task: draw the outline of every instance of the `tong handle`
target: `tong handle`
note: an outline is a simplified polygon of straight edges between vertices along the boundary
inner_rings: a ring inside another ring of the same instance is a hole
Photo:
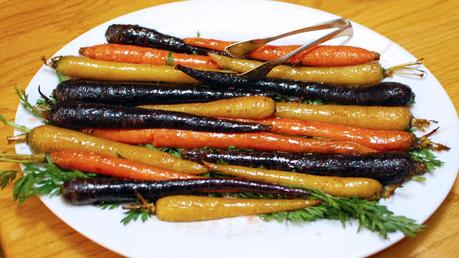
[[[302,46],[293,51],[286,55],[270,61],[264,63],[246,72],[239,75],[240,76],[247,79],[252,80],[263,78],[276,66],[283,63],[289,59],[293,56],[301,52],[312,48],[324,42],[334,38],[345,36],[352,36],[353,34],[352,26],[349,22],[348,25],[332,32],[308,44]]]
[[[286,37],[301,33],[319,30],[334,28],[343,28],[349,26],[350,22],[344,18],[333,20],[321,23],[292,31],[278,35],[270,37],[260,39],[256,39],[240,42],[235,43],[230,45],[225,48],[225,51],[234,57],[241,58],[247,54],[260,47],[272,41]]]

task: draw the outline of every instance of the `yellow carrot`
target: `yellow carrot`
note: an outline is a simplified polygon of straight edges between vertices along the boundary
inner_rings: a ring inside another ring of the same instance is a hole
[[[156,215],[159,220],[174,222],[185,222],[211,220],[231,217],[263,214],[284,211],[296,210],[305,208],[319,204],[320,201],[316,200],[292,199],[293,200],[277,199],[237,199],[196,196],[191,196],[179,195],[177,196],[170,196],[159,199],[156,203]]]
[[[275,110],[275,102],[270,98],[262,96],[250,96],[248,97],[241,97],[230,99],[226,99],[204,103],[192,103],[168,105],[144,105],[139,107],[150,109],[155,109],[181,112],[211,117],[239,118],[256,119],[263,119],[272,116]]]
[[[68,56],[60,56],[52,58],[52,59],[46,63],[57,71],[66,76],[73,78],[78,78],[99,80],[122,81],[157,81],[164,82],[187,83],[197,83],[196,80],[170,66],[122,63],[91,59],[86,57]]]
[[[333,123],[343,125],[372,129],[389,130],[405,130],[409,128],[411,120],[411,113],[408,107],[394,107],[372,106],[333,105],[318,105],[294,103],[282,102],[278,102],[276,105],[276,111],[275,116],[279,117],[314,121],[319,122]]]
[[[229,175],[251,180],[288,186],[311,189],[316,189],[335,196],[348,197],[357,197],[371,199],[377,197],[382,189],[382,185],[377,181],[373,179],[365,178],[341,177],[331,176],[318,176],[300,173],[271,170],[259,168],[252,168],[240,166],[213,164],[205,162],[203,163],[213,170]]]
[[[384,77],[384,70],[378,62],[369,62],[364,64],[344,66],[334,67],[296,67],[284,65],[277,66],[268,73],[268,77],[294,80],[320,82],[340,85],[352,87],[366,87],[378,84]],[[237,59],[213,54],[209,54],[214,61],[218,64],[220,68],[232,70],[241,73],[252,69],[262,64],[262,62],[245,59]]]

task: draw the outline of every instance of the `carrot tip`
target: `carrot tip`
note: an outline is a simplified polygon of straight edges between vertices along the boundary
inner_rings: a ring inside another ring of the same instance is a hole
[[[19,134],[21,135],[13,136],[8,136],[7,139],[7,144],[12,144],[23,143],[27,142],[27,134]]]
[[[54,69],[58,68],[57,67],[57,62],[63,57],[61,56],[57,56],[53,57],[48,60],[43,56],[41,56],[41,59],[45,65]]]

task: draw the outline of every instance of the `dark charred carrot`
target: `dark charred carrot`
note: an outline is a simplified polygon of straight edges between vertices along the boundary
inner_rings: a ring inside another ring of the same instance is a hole
[[[65,182],[62,188],[62,195],[65,200],[73,204],[91,204],[101,202],[131,202],[136,200],[136,192],[142,195],[145,199],[154,200],[164,196],[182,194],[188,194],[219,191],[224,190],[230,192],[235,192],[233,191],[277,194],[293,198],[295,197],[302,198],[309,196],[310,192],[304,189],[292,188],[271,184],[235,179],[211,178],[197,179],[175,180],[152,182],[99,178],[94,179],[77,179]]]
[[[150,166],[140,163],[121,158],[89,152],[64,150],[62,151],[54,152],[50,153],[51,158],[54,163],[60,167],[66,169],[76,169],[87,172],[128,179],[158,181],[176,179],[195,179],[200,177],[184,174],[161,168]]]
[[[240,122],[206,117],[177,112],[157,110],[151,110],[139,108],[91,103],[69,101],[57,103],[53,106],[46,116],[50,124],[66,128],[78,129],[87,128],[116,128],[120,129],[147,128],[167,128],[188,129],[210,131],[235,132],[252,131],[265,131],[269,129],[269,126],[258,124]]]
[[[410,104],[414,101],[415,95],[409,86],[400,83],[392,82],[382,82],[372,87],[366,88],[351,88],[338,85],[307,81],[300,81],[281,79],[266,78],[257,80],[249,80],[237,75],[233,73],[228,73],[198,70],[185,67],[179,65],[175,67],[190,76],[213,88],[227,89],[229,87],[233,87],[239,89],[254,89],[278,92],[283,95],[294,96],[306,99],[317,99],[332,103],[372,106],[376,105],[387,106],[401,106]]]
[[[320,154],[310,154],[279,152],[269,152],[255,151],[233,150],[201,149],[183,150],[181,153],[184,158],[198,162],[203,162],[205,161],[213,163],[224,162],[228,164],[256,168],[262,167],[267,169],[287,171],[292,171],[321,176],[353,177],[372,178],[377,180],[383,184],[396,184],[404,181],[416,174],[424,173],[426,168],[423,164],[413,161],[408,152],[382,152],[354,155]]]
[[[380,55],[378,53],[357,47],[347,46],[318,46],[310,50],[299,53],[287,61],[287,63],[308,66],[341,66],[361,64],[376,60],[379,60]],[[251,58],[266,61],[276,59],[289,53],[300,47],[300,45],[274,46],[266,45],[257,49],[248,55]],[[231,42],[218,40],[199,38],[185,38],[184,42],[191,45],[220,51],[224,51],[226,47],[235,42]]]
[[[251,122],[255,122],[263,124],[271,125],[270,131],[276,133],[324,138],[338,140],[354,142],[379,151],[406,151],[412,148],[416,142],[416,138],[414,134],[405,131],[385,130],[374,130],[356,127],[327,123],[304,120],[284,118],[270,118],[266,119],[260,120],[238,119],[238,121]]]
[[[280,97],[280,94],[272,91],[257,89],[213,89],[204,85],[199,85],[193,86],[182,84],[176,84],[156,82],[132,82],[128,81],[124,82],[107,81],[85,80],[72,79],[61,82],[57,86],[53,91],[53,95],[58,102],[69,101],[77,101],[118,105],[129,105],[133,106],[137,105],[154,104],[171,104],[186,103],[207,102],[222,99],[226,99],[247,96],[253,96]]]
[[[153,139],[153,144],[157,147],[197,148],[209,147],[220,148],[226,148],[233,146],[240,148],[245,148],[270,151],[279,151],[309,153],[332,153],[347,154],[368,153],[375,152],[375,150],[356,143],[345,141],[339,141],[312,139],[307,138],[286,136],[269,133],[236,133],[238,134],[226,133],[202,132],[181,130],[163,129],[152,129],[148,131],[138,130],[127,130],[119,131],[115,133],[111,130],[96,129],[89,131],[92,135],[126,143],[136,144],[145,143],[142,137],[148,134],[147,139]],[[131,140],[125,140],[130,138],[135,139],[140,139],[140,142],[136,143]]]
[[[189,67],[213,69],[218,69],[218,67],[209,57],[200,55],[184,54],[176,53],[165,50],[130,45],[114,44],[101,44],[93,46],[80,48],[80,54],[93,59],[118,62],[127,63],[147,64],[156,65],[173,65],[180,64]]]
[[[112,43],[134,45],[164,49],[176,52],[183,53],[205,55],[210,52],[226,55],[226,52],[197,47],[184,43],[182,39],[161,33],[155,30],[135,25],[113,24],[107,28],[105,35],[107,42]]]

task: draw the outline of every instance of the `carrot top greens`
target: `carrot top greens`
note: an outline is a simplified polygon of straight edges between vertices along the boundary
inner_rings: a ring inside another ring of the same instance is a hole
[[[296,223],[308,222],[320,219],[326,219],[339,220],[344,225],[351,222],[353,220],[357,220],[359,225],[358,230],[364,228],[377,233],[386,240],[389,233],[400,231],[406,236],[412,237],[424,228],[424,225],[417,224],[415,220],[402,216],[395,216],[386,206],[378,204],[378,202],[352,197],[335,197],[317,190],[313,190],[311,195],[315,198],[321,200],[322,204],[317,206],[289,212],[278,212],[270,214],[261,215],[261,218],[266,221],[276,220],[277,221],[286,221]]]
[[[17,175],[17,171],[0,171],[0,187],[3,189],[9,183],[14,183],[13,196],[14,200],[21,204],[31,197],[37,195],[43,195],[56,196],[60,194],[60,187],[67,181],[78,178],[88,178],[95,177],[97,174],[90,173],[86,173],[76,170],[64,170],[53,164],[50,158],[46,156],[46,163],[41,165],[23,163],[23,175],[16,179]]]

